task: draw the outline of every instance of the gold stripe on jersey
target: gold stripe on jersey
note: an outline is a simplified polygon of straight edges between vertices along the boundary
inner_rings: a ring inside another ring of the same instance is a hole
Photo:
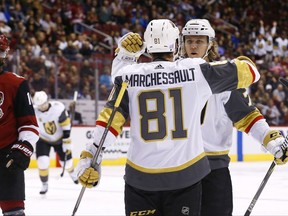
[[[69,125],[71,123],[70,118],[66,118],[66,120],[58,124],[61,126],[61,127]]]
[[[139,166],[135,164],[131,161],[128,158],[127,160],[127,164],[131,166],[133,168],[139,171],[146,173],[156,174],[157,173],[163,173],[174,172],[182,170],[187,168],[194,164],[200,160],[205,156],[205,152],[204,152],[199,155],[191,160],[179,166],[166,168],[146,168]]]
[[[255,109],[255,110],[251,112],[243,118],[237,122],[234,123],[234,125],[238,130],[243,132],[248,133],[251,128],[255,122],[261,119],[263,119],[263,115],[260,113],[258,109]]]
[[[245,88],[247,87],[254,82],[255,78],[255,74],[253,70],[249,65],[248,63],[241,61],[237,59],[234,59],[234,61],[236,65],[237,68],[238,84],[237,88]]]
[[[121,113],[117,111],[115,114],[115,115],[112,122],[111,127],[116,130],[118,134],[120,134],[122,130],[122,128],[125,122],[126,121],[124,117]],[[99,115],[97,121],[108,123],[108,121],[111,115],[112,111],[112,109],[110,108],[104,108]]]
[[[216,156],[223,155],[228,155],[229,154],[229,150],[225,150],[225,151],[210,152],[205,152],[207,156],[215,156],[218,155]]]

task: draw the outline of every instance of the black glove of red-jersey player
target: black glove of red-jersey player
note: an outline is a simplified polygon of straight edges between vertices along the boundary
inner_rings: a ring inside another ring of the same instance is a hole
[[[14,144],[12,146],[10,151],[6,157],[7,158],[7,162],[6,166],[10,171],[19,169],[24,170],[25,170],[28,168],[30,161],[30,157],[32,156],[33,152],[33,148],[31,144],[27,141],[22,141],[24,142],[18,142]]]

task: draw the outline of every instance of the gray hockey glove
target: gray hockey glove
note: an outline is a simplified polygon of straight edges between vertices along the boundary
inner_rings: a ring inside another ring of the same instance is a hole
[[[27,141],[18,141],[17,143],[13,144],[10,151],[6,157],[7,158],[7,162],[6,166],[9,170],[13,171],[14,170],[26,170],[28,167],[30,163],[30,158],[32,155],[34,150],[32,145]]]
[[[263,143],[264,147],[275,157],[275,162],[279,165],[285,164],[288,160],[287,146],[283,146],[284,140],[285,140],[284,138],[279,130],[272,130],[268,132],[264,138]]]

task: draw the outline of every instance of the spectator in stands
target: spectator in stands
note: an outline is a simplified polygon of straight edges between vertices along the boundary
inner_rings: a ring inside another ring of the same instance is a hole
[[[112,19],[111,20],[112,16],[112,9],[109,1],[108,0],[104,0],[102,5],[99,9],[98,14],[100,23],[110,23]]]
[[[30,37],[29,39],[29,43],[31,47],[32,56],[34,57],[38,57],[40,56],[41,48],[37,42],[36,38],[34,37]]]
[[[108,90],[106,91],[110,91],[112,89],[112,85],[111,74],[110,67],[106,65],[105,67],[104,65],[103,74],[100,75],[100,85],[102,86],[106,86],[104,87]]]
[[[256,59],[256,63],[261,64],[265,63],[264,62],[264,60],[266,53],[266,42],[263,35],[259,33],[258,34],[254,44],[254,54]]]
[[[71,61],[73,61],[77,60],[77,59],[79,56],[79,52],[78,48],[74,45],[72,41],[70,41],[72,40],[68,41],[67,47],[63,49],[62,53],[65,58]]]
[[[24,1],[5,1],[5,8],[2,6],[2,22],[5,26],[4,31],[10,31],[11,45],[11,53],[15,53],[12,60],[8,62],[10,68],[32,80],[32,76],[28,76],[39,67],[34,65],[39,63],[31,59],[32,50],[27,41],[34,36],[41,49],[46,46],[50,51],[46,59],[54,63],[53,74],[57,74],[56,70],[66,64],[74,64],[70,61],[77,61],[80,53],[84,54],[88,51],[86,58],[97,63],[92,65],[93,69],[97,68],[101,73],[102,67],[102,59],[111,59],[111,47],[103,45],[104,37],[89,28],[85,28],[85,34],[82,40],[78,37],[79,42],[89,40],[94,52],[90,55],[89,50],[77,50],[76,58],[64,59],[61,50],[66,49],[69,39],[70,33],[77,33],[71,23],[81,13],[83,23],[109,34],[112,29],[115,33],[115,39],[119,38],[116,32],[119,30],[121,36],[133,30],[143,36],[143,23],[138,21],[132,26],[130,19],[140,12],[143,20],[150,20],[156,18],[170,18],[182,28],[185,22],[192,17],[198,18],[213,17],[213,24],[217,33],[217,39],[219,46],[220,59],[230,59],[239,54],[247,55],[254,60],[255,56],[252,48],[257,34],[261,33],[266,43],[266,54],[264,58],[263,71],[268,78],[263,85],[270,84],[275,90],[280,76],[288,76],[288,65],[285,66],[285,59],[288,55],[287,44],[287,33],[288,29],[286,17],[288,6],[285,1],[262,1],[250,2],[248,7],[246,1],[209,1],[187,1],[177,2],[159,0],[151,1],[117,1],[106,0],[98,1],[94,0],[76,1],[37,1],[28,0]],[[96,84],[93,76],[79,78],[81,83],[88,83],[90,91],[94,90],[92,86]],[[231,43],[232,36],[237,30],[240,34],[238,48]],[[57,89],[50,83],[57,78],[49,74],[47,78],[52,87],[51,94],[56,97]],[[271,36],[273,40],[273,58],[271,61]],[[235,6],[240,12],[232,13]],[[149,61],[149,58],[142,58],[141,61]],[[20,52],[20,56],[15,52],[18,48]],[[78,70],[82,63],[78,62]],[[80,13],[76,12],[80,7]],[[50,22],[55,23],[49,26]],[[87,33],[88,38],[84,38]],[[273,72],[271,75],[267,71]],[[77,48],[81,49],[82,45]]]
[[[80,93],[80,99],[87,100],[91,100],[92,98],[90,92],[89,86],[85,85],[83,89]]]
[[[278,51],[276,51],[277,54],[275,55],[281,56],[285,56],[286,50],[287,52],[288,40],[287,35],[285,30],[281,30],[280,32],[280,36],[275,39],[275,41],[277,45]]]
[[[33,73],[33,79],[31,83],[32,88],[36,91],[39,91],[46,87],[46,80],[45,76],[44,76],[39,72],[35,72],[37,73]]]
[[[112,20],[118,24],[122,25],[124,22],[126,18],[126,14],[124,10],[125,7],[124,6],[123,1],[118,0],[114,0],[114,2],[113,0],[111,4],[112,14]]]
[[[259,107],[267,122],[270,126],[275,126],[279,125],[280,121],[279,117],[280,119],[281,114],[279,110],[275,104],[272,98],[270,98],[267,103],[267,105],[260,105]]]
[[[6,24],[3,20],[0,20],[0,32],[4,34],[8,37],[10,37],[11,31],[12,30],[10,26]]]
[[[87,40],[83,42],[82,46],[79,50],[79,54],[81,54],[81,56],[85,59],[89,59],[92,55],[93,51],[93,47],[88,40]]]
[[[50,33],[53,27],[54,28],[56,25],[57,24],[53,21],[52,20],[50,14],[45,14],[43,15],[44,17],[40,19],[40,24],[42,29],[48,34],[50,34]]]
[[[279,83],[276,89],[274,89],[272,93],[273,99],[274,100],[276,105],[278,105],[283,101],[285,100],[286,96],[286,94],[284,90],[283,85]]]

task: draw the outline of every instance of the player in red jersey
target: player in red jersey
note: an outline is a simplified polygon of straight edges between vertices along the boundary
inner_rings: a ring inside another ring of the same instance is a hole
[[[30,162],[30,158],[33,153],[33,146],[37,142],[39,133],[38,130],[38,126],[33,107],[30,95],[27,81],[22,77],[10,72],[3,71],[3,67],[9,50],[9,41],[5,35],[0,35],[0,132],[0,193],[0,207],[4,216],[11,215],[24,216],[25,185],[24,172],[28,167]]]

